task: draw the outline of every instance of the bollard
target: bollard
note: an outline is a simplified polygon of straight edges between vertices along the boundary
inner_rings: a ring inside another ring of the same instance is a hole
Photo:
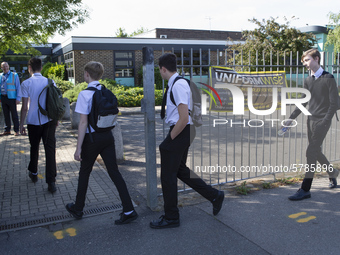
[[[63,102],[65,106],[65,112],[62,118],[64,120],[70,120],[70,104],[69,99],[64,97],[63,100]]]

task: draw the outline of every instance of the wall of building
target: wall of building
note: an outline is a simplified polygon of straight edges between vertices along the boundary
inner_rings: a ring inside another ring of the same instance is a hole
[[[103,79],[107,78],[114,79],[114,58],[113,51],[111,50],[86,50],[82,51],[78,50],[74,50],[74,64],[75,82],[78,83],[84,82],[84,66],[90,61],[96,61],[101,62],[104,66],[104,70]]]

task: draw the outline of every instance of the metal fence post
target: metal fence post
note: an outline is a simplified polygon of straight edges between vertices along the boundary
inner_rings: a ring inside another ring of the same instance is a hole
[[[143,77],[144,97],[142,101],[142,112],[144,112],[145,136],[145,145],[146,167],[146,177],[147,199],[147,203],[150,208],[154,209],[158,206],[157,195],[157,179],[156,156],[156,145],[155,122],[155,99],[154,76],[154,56],[153,49],[149,47],[143,47]]]

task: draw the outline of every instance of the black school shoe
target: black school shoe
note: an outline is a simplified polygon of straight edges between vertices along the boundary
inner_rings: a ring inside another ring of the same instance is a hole
[[[124,212],[120,213],[120,219],[116,220],[115,219],[115,224],[117,225],[121,225],[129,223],[138,218],[138,215],[134,209],[133,212],[131,214],[127,215],[124,214]]]
[[[56,192],[57,188],[56,190],[55,182],[51,182],[53,183],[48,183],[48,190],[51,194],[52,193]]]
[[[165,218],[165,215],[162,215],[158,220],[150,222],[150,227],[155,229],[172,228],[179,227],[180,225],[180,221],[179,219],[171,220]]]
[[[330,183],[329,185],[330,189],[337,188],[337,179],[335,178],[330,178],[329,177]]]
[[[81,211],[76,211],[75,209],[75,205],[74,203],[70,203],[65,206],[67,210],[73,217],[77,219],[81,219],[83,215],[83,212]]]
[[[213,215],[216,216],[220,211],[222,207],[224,199],[224,192],[222,191],[218,191],[218,194],[216,198],[212,201],[213,209]]]
[[[300,188],[294,195],[288,197],[289,200],[296,201],[305,199],[310,198],[311,198],[311,194],[310,191],[307,191],[307,192]]]
[[[29,172],[29,178],[33,181],[31,182],[36,183],[38,180],[38,176],[33,174],[32,172]]]

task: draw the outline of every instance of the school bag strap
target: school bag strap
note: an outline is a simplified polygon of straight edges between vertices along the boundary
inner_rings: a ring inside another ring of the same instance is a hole
[[[40,98],[42,94],[46,89],[47,92],[48,87],[51,85],[53,85],[53,80],[48,78],[48,84],[43,88],[38,97],[38,116],[40,126],[41,124],[41,123],[39,111],[40,111],[40,113],[46,116],[48,115],[47,109],[46,111],[40,104]],[[46,103],[45,106],[46,108]],[[47,95],[46,96],[47,98]]]

